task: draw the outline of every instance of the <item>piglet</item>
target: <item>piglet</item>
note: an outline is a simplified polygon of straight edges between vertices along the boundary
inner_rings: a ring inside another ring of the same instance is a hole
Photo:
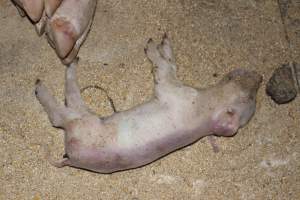
[[[74,60],[78,53],[80,47],[86,38],[92,23],[97,1],[95,0],[12,0],[18,9],[21,16],[27,15],[30,20],[34,23],[38,35],[42,35],[45,32],[49,43],[55,50],[58,56],[64,64],[68,65]]]
[[[229,73],[216,85],[206,89],[198,89],[184,85],[176,76],[176,66],[169,39],[165,35],[160,45],[156,45],[152,39],[148,41],[145,51],[148,58],[156,67],[154,77],[155,89],[153,98],[147,102],[123,112],[117,112],[108,117],[102,118],[89,111],[82,99],[76,80],[75,70],[77,65],[77,61],[70,64],[66,70],[66,81],[65,90],[66,106],[59,104],[56,100],[48,91],[41,81],[37,81],[35,90],[37,98],[47,113],[50,121],[54,127],[62,128],[65,132],[65,155],[63,159],[54,163],[56,167],[70,166],[102,173],[108,173],[140,167],[152,162],[172,152],[190,144],[206,136],[214,135],[219,136],[232,136],[251,119],[255,111],[257,91],[262,80],[261,76],[255,72],[242,69],[238,69]]]

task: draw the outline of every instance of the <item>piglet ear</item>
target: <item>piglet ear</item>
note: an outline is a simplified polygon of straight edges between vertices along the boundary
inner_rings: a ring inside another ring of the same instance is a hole
[[[237,131],[239,127],[239,117],[235,110],[231,108],[225,108],[225,109],[219,112],[213,117],[212,124],[212,130],[214,135],[221,136],[233,136]]]

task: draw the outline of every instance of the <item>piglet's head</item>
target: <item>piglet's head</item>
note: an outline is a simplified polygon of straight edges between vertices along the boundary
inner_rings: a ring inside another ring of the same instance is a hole
[[[253,71],[249,71],[244,69],[237,69],[227,74],[220,82],[216,87],[217,94],[214,100],[215,104],[215,108],[212,117],[212,121],[211,128],[214,135],[223,136],[233,136],[237,132],[239,128],[244,126],[251,118],[255,112],[256,102],[256,94],[262,80],[262,76],[257,73]]]

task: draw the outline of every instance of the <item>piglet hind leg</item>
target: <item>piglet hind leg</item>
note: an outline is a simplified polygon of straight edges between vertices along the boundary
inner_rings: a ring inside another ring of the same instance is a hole
[[[78,57],[67,67],[66,72],[65,94],[66,102],[67,107],[78,111],[81,113],[89,113],[89,109],[88,108],[82,99],[77,81],[76,74],[76,68],[78,64]]]
[[[63,127],[66,122],[77,118],[81,115],[77,112],[64,106],[59,104],[52,94],[49,93],[48,89],[44,86],[40,80],[36,80],[36,86],[35,93],[37,98],[44,109],[48,115],[49,119],[51,123],[54,127],[63,128]]]
[[[44,109],[47,113],[50,121],[53,126],[56,127],[62,127],[62,126],[64,122],[64,117],[66,113],[65,108],[62,106],[58,105],[58,104],[55,98],[50,94],[48,90],[42,83],[39,79],[36,82],[36,86],[35,93],[37,98]]]
[[[54,97],[54,96],[49,93],[48,89],[44,86],[40,80],[36,80],[36,86],[35,93],[37,98],[42,106],[46,112],[51,123],[55,127],[60,128],[64,128],[67,123],[71,121],[82,117],[84,113],[79,111],[84,107],[84,104],[79,100],[74,99],[78,96],[76,85],[77,87],[76,82],[73,81],[73,75],[75,72],[73,71],[74,64],[67,69],[68,74],[67,79],[68,84],[66,84],[67,92],[66,92],[68,97],[67,100],[71,108],[59,104]],[[46,152],[47,152],[46,158],[53,166],[58,167],[63,167],[71,164],[69,158],[65,156],[62,160],[54,161],[50,158],[50,154],[47,148]],[[78,111],[72,108],[80,109]]]

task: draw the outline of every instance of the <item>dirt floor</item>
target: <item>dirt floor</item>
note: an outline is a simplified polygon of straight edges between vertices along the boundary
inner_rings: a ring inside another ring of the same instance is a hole
[[[268,199],[292,200],[300,198],[300,109],[300,97],[288,104],[277,106],[265,93],[265,86],[273,70],[284,63],[295,61],[300,63],[300,0],[279,1],[273,0],[240,0],[236,1],[224,0],[109,0],[103,1],[99,0],[92,29],[80,52],[80,64],[78,70],[79,81],[82,89],[93,84],[105,88],[119,111],[126,110],[151,98],[153,87],[152,66],[145,56],[143,49],[147,40],[151,37],[158,42],[165,31],[172,40],[179,70],[178,76],[187,84],[199,87],[206,87],[215,83],[227,72],[238,67],[256,70],[265,77],[257,98],[257,111],[251,122],[232,138],[218,138],[217,142],[220,147],[220,153],[214,153],[206,138],[192,145],[142,168],[106,175],[99,174],[68,167],[58,169],[50,165],[45,158],[44,146],[49,145],[52,157],[59,158],[64,154],[62,131],[51,127],[46,114],[36,99],[34,93],[34,84],[37,78],[42,80],[63,103],[64,75],[65,68],[60,62],[44,37],[38,37],[33,27],[27,19],[21,18],[10,1],[0,0],[0,106],[1,110],[0,127],[0,199],[104,199],[129,199],[133,200],[156,199],[243,199],[247,200]],[[112,111],[104,92],[91,88],[83,91],[82,95],[89,106],[102,116],[110,115]]]

